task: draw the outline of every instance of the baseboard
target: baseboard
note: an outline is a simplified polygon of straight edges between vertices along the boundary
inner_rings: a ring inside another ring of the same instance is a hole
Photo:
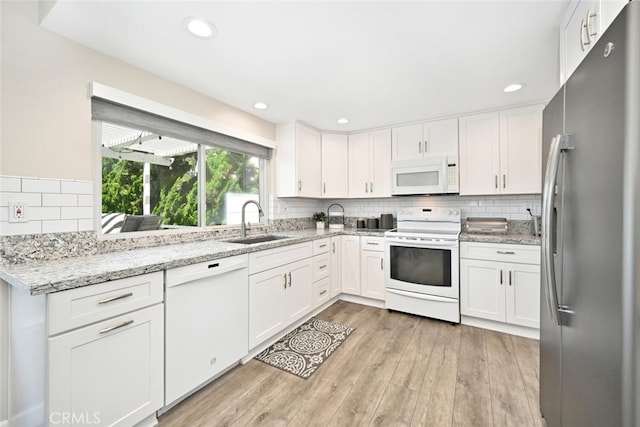
[[[358,304],[370,306],[378,308],[385,308],[385,301],[381,300],[377,300],[355,295],[341,293],[338,298],[341,300]]]
[[[472,326],[495,331],[537,340],[539,340],[539,329],[526,327],[500,322],[466,316],[462,315],[461,318],[461,323],[465,325]]]

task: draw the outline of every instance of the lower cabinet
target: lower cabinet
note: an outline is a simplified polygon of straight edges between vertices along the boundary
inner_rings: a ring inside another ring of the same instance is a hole
[[[532,328],[539,328],[540,298],[540,268],[539,247],[519,245],[487,244],[471,242],[461,242],[460,277],[461,297],[460,295],[461,315]]]
[[[336,236],[331,238],[330,243],[331,243],[330,260],[331,267],[330,278],[330,297],[332,298],[338,296],[342,291],[342,242],[343,236]]]
[[[51,424],[67,424],[63,421],[75,416],[84,425],[109,425],[130,426],[144,419],[163,406],[163,320],[163,309],[161,305],[151,307],[72,331],[49,339],[48,386],[49,420]]]
[[[151,425],[156,421],[156,413],[164,404],[164,328],[163,273],[157,272],[40,296],[33,296],[14,290],[11,296],[11,343],[14,356],[10,365],[10,426],[56,425],[131,426],[142,422]]]
[[[352,236],[344,235],[342,238],[342,267],[341,271],[342,285],[342,292],[347,294],[360,295],[361,291],[360,280],[360,236]]]
[[[303,259],[249,275],[249,348],[253,348],[302,317],[313,309],[313,301],[311,243],[301,245],[298,252]],[[265,252],[273,252],[273,258],[277,259],[277,252],[280,248],[264,251]],[[250,272],[251,270],[251,255],[250,257]]]
[[[361,272],[361,296],[381,300],[385,300],[384,265],[384,239],[379,237],[363,237],[361,239],[360,270]]]

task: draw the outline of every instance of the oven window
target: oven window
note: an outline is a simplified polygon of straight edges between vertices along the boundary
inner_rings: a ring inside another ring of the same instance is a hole
[[[451,287],[451,250],[394,246],[390,246],[390,274],[392,279],[400,281],[422,285],[446,287]]]

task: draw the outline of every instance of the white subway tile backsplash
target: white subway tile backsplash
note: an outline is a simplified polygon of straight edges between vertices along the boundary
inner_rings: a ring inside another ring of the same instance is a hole
[[[18,223],[0,222],[0,235],[11,235],[34,234],[38,234],[42,233],[42,225],[41,221],[30,221],[28,222]]]
[[[78,197],[78,206],[94,206],[94,204],[93,195],[89,195],[79,194]]]
[[[4,177],[0,177],[0,192],[21,192],[21,181],[19,177],[10,177],[6,176]]]
[[[22,178],[22,184],[21,191],[24,193],[60,193],[61,184],[59,180],[41,179],[28,179]]]
[[[61,219],[61,214],[60,207],[29,207],[26,212],[27,220],[57,220]]]
[[[89,181],[66,181],[62,180],[61,183],[61,193],[86,194],[93,194],[93,183]]]
[[[61,207],[61,219],[89,219],[93,218],[93,207]]]
[[[6,192],[0,192],[0,206],[8,206],[9,202],[18,201],[24,203],[28,206],[42,206],[42,198],[41,194],[37,193]]]
[[[93,183],[89,181],[60,180],[48,178],[30,177],[0,176],[0,235],[13,235],[84,231],[93,230]],[[8,223],[8,204],[13,201],[25,202],[27,222],[17,223]]]
[[[78,206],[78,194],[42,194],[42,205],[45,206]]]
[[[70,219],[68,220],[46,221],[42,221],[42,233],[48,233],[71,232],[78,231],[78,221],[76,220]]]

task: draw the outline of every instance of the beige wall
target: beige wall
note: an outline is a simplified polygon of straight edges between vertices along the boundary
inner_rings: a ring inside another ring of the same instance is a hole
[[[50,178],[93,180],[93,163],[88,83],[95,81],[206,118],[219,124],[270,139],[275,140],[275,128],[273,124],[247,113],[78,44],[39,27],[38,1],[1,2],[1,68],[0,175],[30,176]]]

